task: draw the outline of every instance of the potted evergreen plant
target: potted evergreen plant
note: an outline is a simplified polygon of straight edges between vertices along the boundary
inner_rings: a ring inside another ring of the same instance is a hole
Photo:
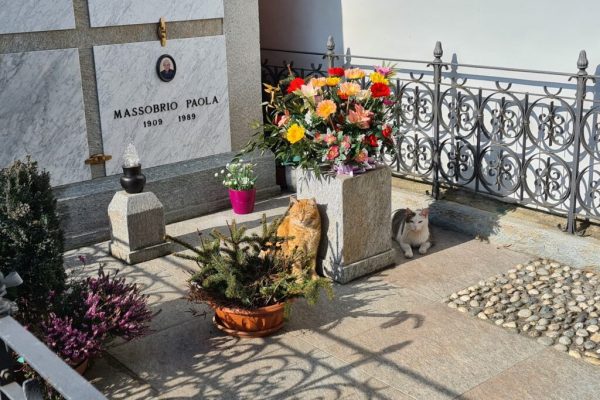
[[[254,208],[256,193],[255,183],[257,178],[254,172],[254,164],[250,163],[244,163],[242,159],[227,164],[225,169],[220,172],[215,174],[215,177],[223,176],[223,185],[229,189],[229,195],[233,211],[237,214],[248,214],[253,212]]]
[[[291,254],[283,254],[280,247],[288,239],[276,236],[279,219],[267,225],[266,218],[263,214],[261,234],[247,234],[247,228],[239,225],[234,221],[228,224],[228,235],[215,230],[211,234],[209,239],[203,239],[200,248],[196,248],[178,239],[171,237],[169,239],[192,251],[193,255],[178,253],[179,257],[195,261],[200,269],[189,279],[189,297],[191,301],[208,303],[215,311],[213,322],[221,330],[231,335],[241,337],[262,337],[274,333],[284,325],[284,317],[289,311],[290,302],[296,298],[306,298],[309,304],[315,304],[323,288],[331,298],[333,294],[331,282],[324,278],[314,277],[309,256],[296,251]]]

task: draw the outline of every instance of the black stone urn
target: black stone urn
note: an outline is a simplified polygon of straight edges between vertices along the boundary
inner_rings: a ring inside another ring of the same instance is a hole
[[[143,191],[146,181],[146,177],[142,174],[141,169],[141,165],[131,167],[127,167],[123,166],[123,175],[120,179],[121,186],[127,193],[131,194],[140,193]]]

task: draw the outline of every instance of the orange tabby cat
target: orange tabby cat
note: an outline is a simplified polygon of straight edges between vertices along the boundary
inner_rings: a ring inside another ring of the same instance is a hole
[[[293,237],[282,245],[282,252],[288,256],[296,249],[311,257],[312,269],[313,276],[316,276],[316,263],[317,255],[321,234],[321,219],[315,199],[306,199],[298,200],[291,196],[291,203],[287,213],[280,224],[277,231],[277,235],[281,237]],[[296,267],[294,272],[300,272]]]

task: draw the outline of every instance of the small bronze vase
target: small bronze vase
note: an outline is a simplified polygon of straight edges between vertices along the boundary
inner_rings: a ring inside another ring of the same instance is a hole
[[[141,165],[131,167],[123,167],[123,175],[120,179],[121,186],[127,193],[131,194],[140,193],[143,191],[146,181],[146,177],[142,174],[141,169]]]

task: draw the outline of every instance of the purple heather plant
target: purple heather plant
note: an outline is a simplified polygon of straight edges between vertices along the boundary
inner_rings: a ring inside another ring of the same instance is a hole
[[[45,333],[44,340],[48,347],[57,353],[66,362],[75,366],[87,359],[91,358],[99,354],[102,349],[102,337],[87,329],[79,329],[73,326],[73,319],[68,317],[59,317],[55,314],[51,313],[47,321],[42,324],[42,328]]]
[[[141,294],[137,285],[127,283],[125,279],[113,274],[105,273],[101,267],[97,276],[71,282],[68,289],[60,295],[50,294],[49,301],[55,307],[42,325],[42,335],[47,345],[66,361],[72,364],[97,355],[102,351],[102,346],[118,336],[128,341],[147,333],[152,314],[147,305],[147,296]]]

